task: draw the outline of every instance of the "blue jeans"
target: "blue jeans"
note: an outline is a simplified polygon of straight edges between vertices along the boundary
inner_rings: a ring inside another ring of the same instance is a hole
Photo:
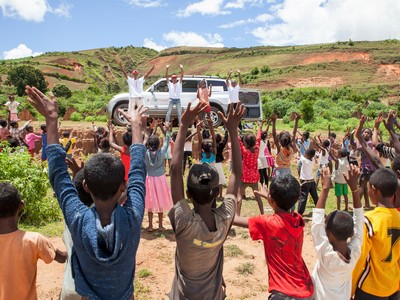
[[[168,109],[166,116],[166,117],[165,121],[168,122],[170,121],[170,117],[172,110],[173,106],[175,105],[177,110],[178,118],[178,123],[180,124],[182,112],[181,102],[180,99],[174,99],[170,98]]]

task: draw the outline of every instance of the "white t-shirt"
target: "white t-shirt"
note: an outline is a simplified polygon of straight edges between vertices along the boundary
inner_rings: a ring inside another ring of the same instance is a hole
[[[145,80],[144,77],[141,77],[135,80],[135,79],[129,76],[128,76],[127,80],[129,88],[129,97],[132,98],[142,97],[143,91],[143,84]]]
[[[230,83],[228,87],[229,101],[229,103],[235,103],[239,102],[239,91],[240,87],[238,83],[235,87],[232,87],[231,82]]]
[[[179,80],[175,84],[169,81],[168,84],[169,93],[169,97],[173,99],[180,99],[180,94],[182,91],[182,86]]]
[[[184,151],[192,151],[192,141],[190,140],[191,141],[186,141],[184,145]]]
[[[11,113],[15,114],[18,113],[18,109],[17,108],[20,104],[19,102],[15,101],[11,102],[9,101],[5,103],[5,105]]]
[[[328,157],[329,157],[328,150],[325,149],[325,155],[322,155],[322,150],[316,154],[319,159],[319,165],[328,165],[329,162]]]
[[[312,273],[312,277],[315,289],[314,299],[319,300],[326,300],[324,299],[335,300],[350,299],[352,286],[352,272],[361,254],[364,232],[363,230],[364,216],[362,208],[355,208],[353,213],[354,227],[354,234],[347,246],[350,250],[351,259],[347,260],[334,250],[327,237],[325,227],[325,209],[314,208],[312,219],[312,234],[313,242],[317,252],[317,262]]]
[[[264,157],[265,159],[265,150],[267,146],[266,141],[265,143],[262,139],[260,142],[259,151],[259,153],[258,158],[262,158]]]
[[[310,160],[306,158],[303,155],[302,157],[301,155],[300,160],[302,163],[301,169],[300,172],[300,179],[303,180],[313,180],[314,178],[313,173],[313,169],[315,162],[315,160],[314,159]]]
[[[346,181],[343,175],[344,172],[347,176],[348,174],[348,169],[349,163],[347,157],[341,157],[343,158],[338,158],[338,169],[336,170],[335,171],[334,181],[335,183],[346,184]]]

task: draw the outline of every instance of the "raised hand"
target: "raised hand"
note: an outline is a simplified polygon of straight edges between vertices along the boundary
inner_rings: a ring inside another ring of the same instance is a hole
[[[166,69],[168,69],[170,65],[166,65]]]
[[[242,72],[238,69],[236,70],[239,75],[240,73]]]
[[[265,185],[260,191],[256,191],[255,189],[254,194],[258,195],[266,199],[268,199],[269,195],[269,192],[267,187]]]
[[[73,174],[73,178],[84,166],[84,162],[82,161],[79,165],[75,158],[69,159],[70,158],[66,158],[66,162],[68,167],[72,172]]]
[[[225,117],[222,112],[218,112],[219,115],[227,130],[231,132],[231,131],[235,131],[237,129],[245,110],[244,104],[238,103],[235,110],[233,109],[233,105],[230,105],[230,107],[227,116]]]
[[[143,120],[143,119],[148,117],[145,113],[147,112],[148,108],[143,106],[144,105],[139,105],[136,109],[132,110],[131,111],[127,113],[121,109],[118,110],[124,117],[127,120],[133,125],[141,125]]]
[[[350,164],[348,167],[348,175],[345,173],[343,173],[343,175],[347,183],[352,191],[356,191],[358,187],[358,184],[360,176],[360,168],[357,167],[357,166]]]
[[[277,114],[273,113],[270,117],[271,122],[272,121],[276,121],[278,117]]]
[[[189,101],[189,103],[181,118],[181,122],[185,127],[189,127],[191,123],[196,117],[199,114],[205,111],[208,105],[207,103],[203,102],[199,102],[195,107],[191,108],[191,104]]]
[[[382,115],[379,115],[375,120],[374,124],[374,128],[377,128],[377,130],[384,119]]]
[[[183,65],[181,64],[179,65],[180,69],[183,69]]]
[[[50,99],[39,90],[35,87],[26,86],[26,87],[25,91],[28,96],[27,100],[38,112],[46,118],[46,120],[57,120],[58,118],[58,105],[56,99],[52,100]]]
[[[383,120],[385,127],[388,131],[393,130],[394,126],[395,119],[395,115],[393,111],[390,111],[388,116],[387,120]]]
[[[329,190],[331,186],[331,183],[330,172],[329,168],[328,168],[324,166],[321,171],[321,181],[322,189],[325,190]]]
[[[367,119],[368,118],[364,115],[362,115],[360,119],[360,121],[359,125],[356,130],[355,134],[357,139],[360,141],[364,140],[363,139],[362,132],[362,130]]]

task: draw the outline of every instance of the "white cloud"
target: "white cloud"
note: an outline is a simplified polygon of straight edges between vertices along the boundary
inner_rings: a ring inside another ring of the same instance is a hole
[[[266,0],[237,0],[235,1],[231,1],[226,4],[225,7],[226,8],[241,9],[250,6],[258,6],[262,5],[265,1]]]
[[[154,1],[152,0],[128,0],[128,3],[134,6],[142,7],[147,8],[159,7],[163,5],[161,0]]]
[[[268,21],[272,21],[274,18],[272,15],[268,14],[261,14],[254,18],[249,18],[246,20],[240,20],[230,23],[224,24],[219,26],[219,28],[225,29],[232,28],[243,25],[251,23],[264,23]]]
[[[183,17],[188,17],[194,14],[209,15],[223,15],[230,14],[230,12],[222,9],[223,4],[224,0],[202,0],[202,1],[190,4],[184,9],[178,11],[178,16]]]
[[[3,58],[6,59],[14,59],[26,57],[35,56],[42,54],[42,52],[34,52],[24,44],[20,44],[15,48],[7,51],[3,51]]]
[[[400,38],[400,1],[396,0],[383,0],[379,1],[373,0],[304,0],[300,1],[296,0],[284,0],[283,2],[274,6],[270,10],[272,13],[280,22],[273,24],[266,24],[253,30],[252,33],[258,39],[261,44],[270,45],[307,44],[333,42],[341,40],[380,40],[388,38]]]
[[[151,39],[147,38],[145,38],[143,44],[144,47],[156,50],[156,51],[160,51],[165,49],[166,48],[168,47],[161,45],[160,45],[155,42]]]
[[[45,16],[47,12],[53,13],[59,16],[68,17],[69,15],[69,11],[72,6],[68,4],[62,4],[58,7],[54,8],[51,7],[47,0],[0,0],[0,6],[3,16],[8,17],[20,18],[26,21],[43,22]]]
[[[218,34],[206,34],[203,36],[194,32],[183,32],[171,31],[171,32],[163,34],[163,40],[170,43],[171,47],[182,46],[186,46],[209,47],[224,47],[224,44],[222,42],[222,37]]]

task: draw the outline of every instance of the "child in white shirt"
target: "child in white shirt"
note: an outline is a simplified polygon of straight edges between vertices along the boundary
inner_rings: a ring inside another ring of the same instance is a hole
[[[330,153],[331,158],[335,161],[335,171],[334,176],[335,188],[334,186],[335,191],[335,195],[337,198],[337,210],[340,210],[341,196],[343,196],[345,203],[345,211],[348,211],[348,186],[345,179],[344,174],[348,175],[348,170],[349,162],[347,158],[347,152],[345,148],[341,148],[338,152],[338,158],[331,152]]]
[[[314,158],[315,154],[315,149],[311,148],[308,148],[305,153],[306,154],[300,156],[301,167],[300,172],[300,182],[301,186],[300,191],[301,191],[298,203],[298,213],[302,215],[304,212],[307,204],[308,194],[310,194],[313,199],[315,205],[317,203],[318,197],[315,179],[314,181],[313,169],[315,162]]]
[[[364,217],[360,197],[358,191],[358,180],[360,175],[360,171],[358,167],[350,165],[348,174],[345,179],[352,192],[354,208],[353,219],[348,212],[338,210],[331,212],[325,220],[325,205],[331,183],[329,169],[325,167],[321,170],[322,186],[322,190],[315,209],[313,209],[312,232],[313,241],[317,252],[318,259],[312,274],[315,290],[314,299],[319,300],[325,299],[334,300],[350,299],[352,286],[352,272],[361,254],[361,250],[363,237],[363,223]],[[351,242],[347,242],[350,237]]]

